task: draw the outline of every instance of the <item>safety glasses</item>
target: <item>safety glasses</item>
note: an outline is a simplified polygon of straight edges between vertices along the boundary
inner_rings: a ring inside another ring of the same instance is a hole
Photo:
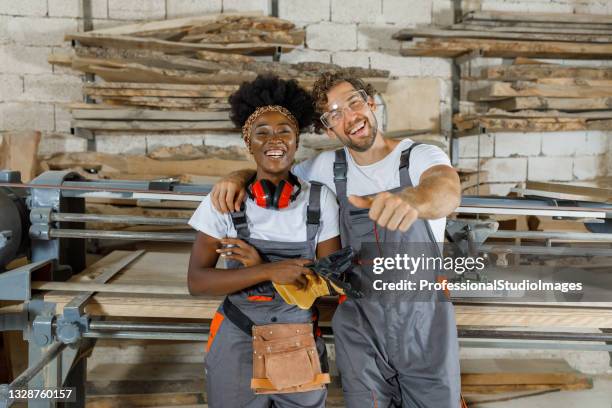
[[[327,128],[332,128],[342,123],[345,109],[348,109],[353,112],[359,112],[364,109],[367,103],[367,93],[363,90],[356,90],[349,94],[342,105],[339,105],[335,103],[332,105],[332,109],[320,116],[321,123]]]

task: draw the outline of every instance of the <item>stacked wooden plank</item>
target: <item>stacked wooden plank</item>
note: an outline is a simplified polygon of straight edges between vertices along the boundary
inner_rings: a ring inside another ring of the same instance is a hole
[[[479,78],[467,78],[486,81],[486,85],[470,90],[467,94],[468,101],[474,104],[474,110],[468,113],[460,113],[454,116],[454,123],[457,131],[468,133],[477,129],[484,131],[499,131],[538,132],[588,130],[612,130],[612,78],[612,68],[602,67],[581,67],[567,66],[517,58],[513,65],[502,65],[483,69]]]
[[[612,57],[612,17],[595,15],[539,13],[492,12],[472,11],[464,15],[462,23],[444,27],[428,27],[402,30],[395,34],[393,38],[409,42],[402,44],[401,55],[415,56],[457,57],[476,50],[484,56],[510,58],[519,56],[526,57],[586,59],[606,59]]]
[[[258,74],[272,73],[286,79],[295,79],[308,88],[323,70],[339,69],[337,65],[311,62],[290,64],[253,57],[289,52],[304,43],[304,32],[289,21],[255,14],[222,14],[143,23],[66,35],[65,39],[74,43],[74,52],[70,54],[53,53],[49,57],[49,63],[67,66],[75,70],[94,75],[104,81],[85,84],[83,92],[89,103],[72,105],[73,127],[106,132],[158,132],[235,131],[228,114],[228,97],[244,82],[254,79]],[[383,86],[389,71],[351,68],[357,76],[378,79]]]
[[[458,168],[457,171],[460,178],[462,195],[488,195],[490,191],[488,184],[486,184],[488,177],[488,172],[486,171],[462,168]]]

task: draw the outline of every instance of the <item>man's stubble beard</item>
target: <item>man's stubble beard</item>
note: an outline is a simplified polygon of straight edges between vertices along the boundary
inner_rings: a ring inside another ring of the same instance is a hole
[[[365,152],[373,145],[377,135],[378,129],[376,116],[372,112],[373,122],[371,124],[369,118],[366,118],[367,121],[372,133],[371,137],[365,146],[361,146],[353,143],[350,136],[346,135],[347,141],[346,143],[343,142],[344,146],[348,147],[350,149],[360,153]],[[342,138],[338,138],[341,140],[342,142]]]

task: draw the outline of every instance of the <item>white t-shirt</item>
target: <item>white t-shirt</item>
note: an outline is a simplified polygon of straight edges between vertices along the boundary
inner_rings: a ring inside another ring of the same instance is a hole
[[[355,163],[347,148],[345,147],[347,162],[347,195],[368,195],[390,190],[400,186],[399,168],[401,153],[414,143],[411,139],[404,139],[383,159],[370,165],[362,166]],[[297,164],[293,169],[294,174],[303,179],[320,182],[327,186],[336,193],[334,181],[333,166],[335,151],[326,151],[313,158]],[[415,147],[410,156],[409,174],[413,185],[418,185],[421,176],[427,169],[437,165],[451,165],[448,156],[438,147],[431,145],[424,144]],[[446,217],[434,220],[429,220],[432,230],[437,242],[444,242],[444,233],[446,222]]]
[[[250,197],[246,201],[246,214],[250,237],[257,239],[287,242],[297,242],[306,241],[307,237],[306,216],[311,183],[301,180],[302,191],[288,207],[280,210],[274,209],[268,209],[258,206]],[[189,221],[189,225],[201,232],[218,239],[227,237],[236,239],[237,235],[230,214],[224,214],[216,210],[210,201],[210,197],[206,196],[194,213]],[[335,196],[326,186],[322,186],[320,201],[320,224],[316,239],[317,243],[333,238],[339,235],[338,217],[339,211]]]

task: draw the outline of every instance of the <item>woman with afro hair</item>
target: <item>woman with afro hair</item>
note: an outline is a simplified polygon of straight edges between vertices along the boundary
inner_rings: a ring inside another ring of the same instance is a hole
[[[209,197],[205,197],[188,224],[198,231],[191,255],[188,274],[188,284],[191,295],[226,295],[211,324],[205,364],[208,403],[210,407],[324,407],[329,376],[326,372],[325,344],[313,328],[313,301],[318,296],[330,293],[328,285],[305,266],[316,258],[329,255],[340,248],[338,224],[338,206],[332,191],[318,183],[309,183],[294,176],[290,171],[298,145],[300,130],[308,128],[313,122],[313,102],[309,94],[294,81],[287,81],[268,75],[243,84],[230,98],[232,122],[241,130],[245,142],[257,166],[256,174],[249,180],[246,195],[233,213],[223,214],[214,208]],[[226,269],[215,268],[219,257],[225,261]]]

